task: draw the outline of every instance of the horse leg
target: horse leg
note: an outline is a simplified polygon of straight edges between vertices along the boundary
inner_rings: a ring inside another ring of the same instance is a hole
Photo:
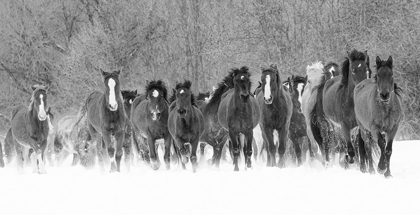
[[[14,143],[16,152],[16,158],[17,162],[18,172],[22,174],[23,173],[24,173],[23,165],[24,159],[23,150],[23,146],[18,143],[17,142],[13,137],[13,139]]]
[[[197,169],[197,158],[196,154],[199,142],[199,141],[198,137],[196,140],[191,141],[191,153],[190,158],[192,165],[193,173],[195,173]]]
[[[149,150],[150,164],[152,169],[155,170],[159,169],[160,165],[159,159],[156,152],[155,141],[155,139],[149,134],[147,137],[147,142]]]
[[[40,148],[34,152],[36,152],[37,160],[38,173],[40,174],[44,174],[46,173],[45,166],[45,153],[47,145],[47,139],[45,139],[41,144],[41,148]]]
[[[379,174],[384,174],[386,170],[387,166],[386,162],[385,147],[385,140],[377,126],[373,126],[371,129],[372,136],[375,142],[377,142],[378,145],[380,149],[381,153],[378,165],[378,169],[377,170]]]
[[[323,152],[325,157],[325,166],[328,167],[330,160],[330,143],[332,138],[330,138],[330,131],[328,122],[324,120],[320,119],[319,122],[322,139]]]
[[[218,151],[218,153],[215,159],[215,162],[214,163],[217,168],[219,168],[220,164],[220,163],[222,156],[224,149],[223,151],[226,141],[227,138],[223,138],[217,143],[216,143],[218,147],[217,153]]]
[[[285,166],[285,155],[287,143],[288,135],[288,128],[284,127],[282,129],[278,130],[278,136],[279,144],[278,148],[279,158],[278,167],[280,168],[284,168]]]
[[[164,147],[165,145],[164,160],[166,165],[166,169],[169,170],[170,170],[170,162],[171,152],[171,148],[172,138],[168,131],[166,135],[164,138]]]
[[[245,162],[246,168],[252,168],[252,159],[251,161],[253,150],[253,130],[251,129],[249,129],[246,135],[245,141],[246,139],[246,143],[244,146],[244,150],[243,148],[245,158]]]
[[[267,167],[271,167],[275,166],[276,162],[276,154],[274,142],[273,137],[273,129],[269,128],[264,129],[261,125],[261,127],[263,140],[264,147],[267,151]]]
[[[395,136],[398,129],[398,126],[396,126],[392,132],[388,133],[387,133],[386,137],[387,141],[386,150],[386,154],[385,152],[386,157],[387,169],[385,173],[384,172],[384,176],[388,178],[391,177],[392,177],[390,167],[390,159],[392,154],[392,150],[393,140]]]
[[[238,139],[239,139],[238,137],[239,135],[235,132],[231,130],[229,130],[229,134],[231,142],[231,144],[233,156],[234,171],[239,171],[238,163],[238,159],[240,154],[240,149]]]
[[[349,164],[353,164],[354,162],[355,151],[351,141],[350,132],[351,129],[350,128],[347,124],[343,123],[341,123],[341,127],[343,135],[345,139],[347,146],[347,154],[345,158],[347,163]]]
[[[0,142],[0,168],[4,168],[5,165],[3,157],[3,153],[1,141]]]
[[[121,172],[121,161],[123,154],[123,146],[125,138],[125,131],[123,130],[121,130],[117,133],[116,133],[114,138],[113,139],[115,144],[114,145],[116,148],[116,152],[113,152],[115,153],[111,155],[111,160],[114,160],[115,158],[116,166],[116,170],[117,172]],[[127,155],[126,153],[126,157],[128,157],[126,164],[127,164],[127,170],[130,171],[130,163],[129,165],[130,156],[129,151]]]
[[[293,135],[290,138],[293,144],[294,150],[295,150],[297,165],[300,166],[302,165],[302,151],[300,145],[300,141],[299,143],[298,138]]]
[[[73,160],[71,165],[74,166],[76,166],[80,159],[80,157],[78,153],[73,153]]]
[[[356,142],[358,142],[359,148],[360,166],[360,170],[362,173],[366,173],[366,154],[367,156],[366,149],[366,145],[361,135],[361,131],[362,130],[358,129],[358,133],[356,138]]]
[[[375,171],[373,164],[373,149],[374,145],[372,144],[373,142],[372,136],[370,132],[366,130],[365,129],[366,136],[365,134],[367,142],[365,141],[366,158],[366,162],[369,166],[369,173],[374,175]]]

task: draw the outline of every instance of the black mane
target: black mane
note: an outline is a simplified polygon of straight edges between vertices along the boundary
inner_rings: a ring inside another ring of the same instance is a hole
[[[366,55],[362,52],[360,52],[354,49],[349,55],[350,59],[347,57],[346,57],[344,62],[343,62],[341,70],[342,72],[342,76],[341,83],[340,87],[349,85],[348,84],[348,80],[350,65],[350,60],[353,61],[363,60],[364,62],[366,59]]]
[[[324,71],[325,70],[324,72],[330,69],[332,67],[337,67],[338,68],[339,67],[337,63],[330,61],[332,62],[328,62],[324,67]]]
[[[161,91],[162,91],[164,100],[167,100],[167,93],[168,95],[167,89],[165,83],[161,80],[153,80],[146,85],[145,90],[146,93],[150,91],[150,90],[157,89]]]
[[[221,81],[223,82],[218,83],[218,87],[215,89],[212,97],[206,106],[205,110],[206,109],[217,108],[219,105],[220,104],[222,95],[227,91],[227,89],[233,88],[233,75],[232,77],[233,71],[230,71],[226,77]]]

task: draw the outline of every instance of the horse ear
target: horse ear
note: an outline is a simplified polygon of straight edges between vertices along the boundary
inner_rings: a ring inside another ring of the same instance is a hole
[[[350,56],[350,54],[347,50],[347,56],[351,64],[352,60]]]
[[[34,86],[31,86],[31,89],[34,91],[36,89],[36,85],[32,85]]]
[[[114,72],[117,73],[115,74],[120,75],[121,70],[118,70]]]
[[[44,89],[46,91],[48,91],[49,87],[50,86],[45,86]]]
[[[365,57],[365,61],[368,65],[369,61],[369,57],[366,49],[364,53]]]
[[[379,65],[380,65],[382,60],[381,60],[379,56],[377,56],[376,59],[376,65],[379,70]]]
[[[104,77],[108,75],[108,72],[106,72],[101,69],[100,70],[103,77],[104,75]]]
[[[390,65],[391,67],[393,63],[393,59],[392,56],[389,56],[388,60],[387,60]]]
[[[277,70],[277,65],[275,64],[271,64],[270,67]]]
[[[137,95],[137,88],[134,92],[135,95]]]

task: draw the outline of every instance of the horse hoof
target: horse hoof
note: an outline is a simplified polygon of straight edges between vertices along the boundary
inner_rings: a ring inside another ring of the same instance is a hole
[[[379,174],[384,174],[385,173],[387,169],[385,168],[386,169],[382,169],[378,167],[378,170],[377,170]]]
[[[182,158],[182,163],[187,164],[189,159],[188,160],[188,156],[187,158],[186,156]]]
[[[234,170],[235,171],[239,171],[239,167],[235,167]]]
[[[155,161],[151,161],[151,167],[154,171],[155,170],[159,169],[160,165],[159,162]]]
[[[387,178],[388,179],[393,177],[390,172],[386,172],[384,175],[386,179]]]
[[[354,162],[354,157],[352,157],[348,155],[347,156],[346,154],[345,159],[348,164],[353,164]]]
[[[166,164],[166,170],[170,170],[170,164]]]

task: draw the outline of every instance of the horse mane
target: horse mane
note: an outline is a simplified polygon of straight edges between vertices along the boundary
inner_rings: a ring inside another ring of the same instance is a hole
[[[214,107],[218,107],[220,103],[222,95],[226,92],[226,88],[227,89],[233,88],[233,75],[232,77],[233,71],[230,71],[227,76],[224,77],[222,81],[223,82],[218,83],[218,84],[217,88],[213,91],[213,95],[206,106],[205,109],[213,108]]]
[[[350,61],[365,61],[366,59],[366,55],[362,52],[360,52],[355,49],[353,49],[348,55],[348,57],[346,57],[344,63],[343,61],[341,72],[342,70],[342,76],[341,83],[340,87],[349,85],[348,84],[348,79],[350,67]]]
[[[157,89],[161,91],[162,91],[164,100],[167,100],[167,93],[168,95],[167,89],[165,83],[161,80],[153,80],[146,85],[145,90],[146,93],[153,89]]]
[[[306,83],[306,81],[305,77],[299,75],[295,75],[293,81],[293,82],[300,83]]]
[[[332,67],[337,67],[338,68],[339,67],[337,63],[331,61],[329,62],[324,66],[324,70],[326,70],[326,71],[330,69]]]
[[[325,75],[324,68],[323,64],[319,61],[320,62],[317,62],[307,66],[307,80],[311,82],[311,86],[313,87],[318,85],[325,80]]]
[[[397,83],[394,83],[394,92],[395,92],[397,96],[401,97],[402,92],[403,94],[403,89],[401,87],[397,86]]]

